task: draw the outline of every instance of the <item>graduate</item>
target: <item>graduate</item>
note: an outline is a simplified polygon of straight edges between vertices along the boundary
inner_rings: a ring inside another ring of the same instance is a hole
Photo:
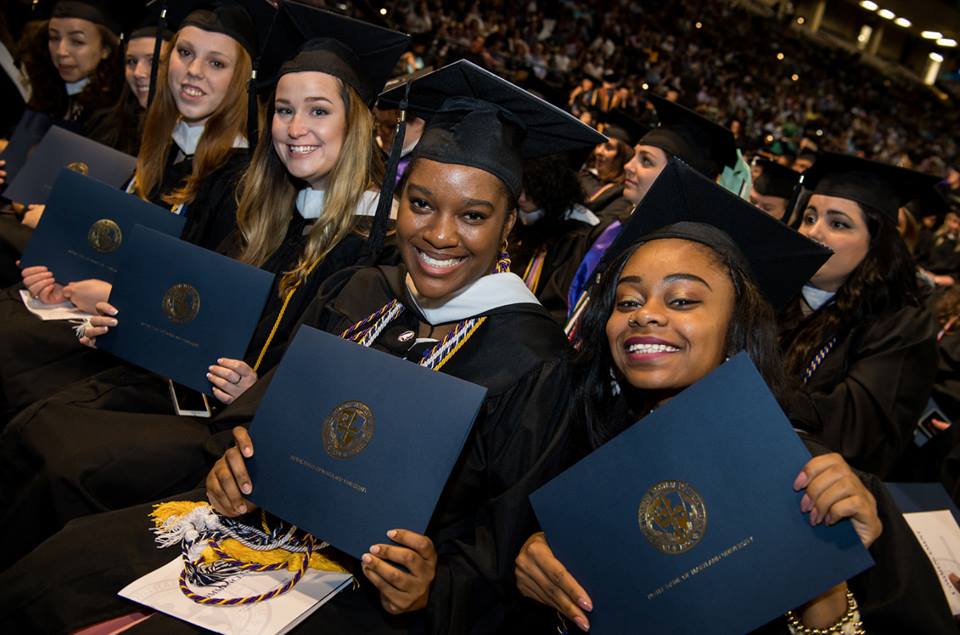
[[[566,289],[582,254],[582,248],[601,221],[596,215],[583,205],[583,193],[575,173],[565,156],[553,155],[528,161],[524,166],[523,190],[518,202],[518,219],[509,239],[513,271],[522,277],[527,285],[561,326],[566,320]]]
[[[781,313],[781,342],[787,370],[793,378],[804,382],[816,406],[821,423],[820,436],[827,446],[841,454],[852,466],[884,477],[890,473],[913,438],[914,428],[930,394],[936,368],[936,324],[918,297],[915,266],[897,230],[898,207],[935,185],[936,177],[845,155],[823,154],[804,175],[803,186],[812,193],[802,208],[799,232],[832,249],[834,254],[803,288],[802,295]]]
[[[120,36],[122,32],[125,13],[133,3],[104,0],[54,0],[38,5],[38,15],[48,18],[47,26],[49,57],[36,60],[40,68],[33,68],[30,73],[31,97],[27,108],[51,116],[56,123],[81,134],[85,133],[88,120],[94,111],[111,106],[117,101],[122,85]]]
[[[276,78],[268,109],[271,125],[264,126],[250,167],[241,184],[235,255],[240,260],[276,274],[274,285],[245,359],[211,359],[209,373],[213,396],[224,405],[232,402],[277,362],[304,310],[328,277],[361,261],[367,240],[356,226],[374,215],[379,200],[377,175],[378,159],[373,142],[371,104],[409,40],[406,35],[301,5],[284,5],[272,32],[260,71]],[[209,468],[202,447],[217,428],[209,419],[176,416],[167,379],[125,363],[70,386],[28,408],[12,422],[0,440],[0,455],[10,456],[0,494],[10,549],[24,552],[74,517],[149,501],[196,485]],[[83,341],[90,344],[123,319],[110,304],[100,303],[100,314],[84,332]]]
[[[772,221],[746,203],[677,162],[662,174],[636,212],[658,219],[639,226],[646,234],[613,259],[583,320],[581,347],[571,365],[572,386],[568,403],[569,420],[552,450],[568,454],[568,466],[611,439],[642,417],[740,351],[746,351],[797,427],[808,428],[808,422],[796,416],[795,396],[780,359],[773,302],[797,293],[810,270],[824,260],[824,252],[789,228]],[[892,633],[924,625],[924,632],[951,632],[952,620],[932,569],[895,506],[875,479],[862,480],[838,454],[826,453],[811,436],[802,435],[814,455],[792,485],[805,493],[797,512],[810,514],[810,522],[832,524],[849,517],[864,546],[871,547],[877,566],[799,607],[764,631],[802,633],[834,627],[845,633],[875,632],[893,624]],[[562,614],[581,630],[588,630],[592,599],[549,549],[549,537],[540,532],[530,536],[516,559],[517,588],[525,596]],[[556,613],[527,605],[529,613],[542,615],[541,623],[556,623]],[[855,626],[862,617],[866,631]]]
[[[503,246],[515,220],[515,202],[522,187],[522,158],[595,145],[598,134],[563,112],[463,60],[413,82],[410,103],[439,102],[408,169],[397,219],[397,241],[404,265],[359,269],[333,298],[322,294],[306,313],[302,323],[369,344],[374,348],[487,387],[487,398],[458,463],[449,478],[425,536],[398,527],[359,562],[346,563],[358,574],[360,590],[343,592],[307,620],[312,627],[338,633],[413,632],[488,633],[499,627],[505,614],[513,555],[530,531],[524,477],[544,449],[563,387],[564,335],[518,277],[510,272]],[[173,554],[156,549],[146,528],[149,505],[78,520],[0,576],[0,583],[19,584],[0,600],[6,627],[69,629],[133,611],[136,606],[113,595],[113,590],[169,560]],[[242,494],[256,488],[246,475],[242,458],[256,452],[242,426],[234,431],[238,444],[218,462],[207,478],[207,495],[221,513],[234,517],[254,509]],[[219,417],[222,424],[248,425],[272,375],[268,373]],[[204,500],[203,491],[182,495],[189,500]],[[58,568],[56,585],[43,573]],[[151,616],[159,628],[168,618]],[[73,554],[62,563],[62,549]]]
[[[88,124],[88,136],[98,142],[134,156],[138,154],[146,110],[149,104],[150,83],[157,38],[161,40],[160,58],[166,57],[172,34],[167,28],[162,31],[157,28],[158,17],[153,11],[145,15],[125,39],[123,49],[123,61],[124,85],[116,103],[93,113]]]
[[[609,138],[595,147],[588,163],[589,167],[580,171],[579,176],[580,183],[585,193],[585,206],[606,222],[630,215],[633,205],[624,196],[625,165],[632,159],[635,139],[626,128],[619,126],[608,126],[603,133]]]
[[[634,154],[626,166],[623,196],[635,206],[639,203],[666,165],[669,157],[677,157],[711,180],[718,180],[725,166],[735,166],[739,160],[733,135],[731,131],[689,109],[652,94],[649,98],[656,110],[660,125],[646,133],[634,148]],[[568,336],[575,337],[578,307],[582,310],[588,301],[586,297],[597,267],[607,250],[622,230],[623,222],[615,220],[603,229],[581,260],[570,285],[567,296],[568,320],[566,328]]]
[[[159,69],[156,98],[147,114],[136,170],[127,190],[133,194],[187,218],[181,239],[211,250],[221,250],[236,227],[237,184],[249,161],[246,138],[248,103],[246,87],[258,45],[255,23],[242,4],[235,2],[190,12],[181,24]],[[0,293],[0,313],[9,331],[0,346],[0,386],[4,403],[4,419],[62,387],[114,365],[113,358],[89,351],[78,343],[72,326],[64,322],[40,322],[24,308],[17,287]],[[23,284],[32,296],[49,305],[68,300],[87,313],[96,313],[96,303],[107,300],[111,285],[99,280],[82,280],[62,286],[45,266],[23,268]],[[251,8],[269,6],[256,0],[249,0]]]
[[[760,175],[753,181],[749,196],[749,202],[778,220],[785,220],[787,210],[800,177],[800,173],[768,159],[758,158],[755,162],[761,169]]]

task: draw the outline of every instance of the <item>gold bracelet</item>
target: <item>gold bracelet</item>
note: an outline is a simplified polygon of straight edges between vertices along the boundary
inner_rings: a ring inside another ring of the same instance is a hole
[[[793,611],[787,611],[786,616],[791,635],[866,635],[863,626],[857,603],[852,592],[848,589],[846,593],[847,611],[836,623],[827,628],[811,628],[804,625]]]

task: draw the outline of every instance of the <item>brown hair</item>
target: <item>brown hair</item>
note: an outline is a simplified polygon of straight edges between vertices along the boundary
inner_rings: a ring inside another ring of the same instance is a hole
[[[235,42],[237,56],[233,74],[223,102],[207,120],[192,163],[192,172],[181,187],[163,195],[162,200],[171,205],[185,204],[193,201],[204,179],[224,164],[232,153],[235,140],[246,133],[248,107],[246,84],[251,74],[252,62],[249,54],[240,44]],[[135,176],[135,194],[146,200],[159,187],[173,142],[171,135],[180,115],[167,81],[170,58],[176,48],[179,37],[177,32],[161,59],[156,86],[156,95],[147,112]]]
[[[21,37],[19,45],[23,63],[31,82],[32,91],[28,107],[32,110],[45,113],[55,117],[67,116],[68,100],[65,85],[51,58],[48,45],[49,20],[28,23]],[[121,61],[122,53],[118,37],[104,26],[94,23],[103,45],[108,51],[107,57],[101,60],[89,77],[90,82],[77,96],[77,103],[80,107],[81,117],[101,108],[112,106],[119,95],[123,82]]]
[[[383,175],[380,155],[374,151],[373,116],[356,91],[338,79],[346,114],[346,127],[343,144],[336,162],[328,175],[323,212],[311,229],[306,246],[296,267],[283,275],[279,288],[281,296],[304,281],[317,261],[325,257],[351,230],[355,210],[363,193],[378,186],[378,178]],[[307,184],[290,175],[274,149],[271,124],[274,112],[274,98],[271,94],[265,121],[250,166],[241,181],[237,223],[242,242],[240,261],[261,266],[280,245],[285,235],[297,192]]]

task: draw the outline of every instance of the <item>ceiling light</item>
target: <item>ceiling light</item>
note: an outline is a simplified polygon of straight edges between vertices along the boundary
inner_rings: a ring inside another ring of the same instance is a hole
[[[805,18],[802,16],[798,16],[796,19],[796,23],[799,25],[803,25],[805,22]]]
[[[935,62],[943,62],[944,59],[943,56],[938,53],[932,51],[929,55],[929,59]]]
[[[937,40],[937,45],[944,47],[957,47],[957,40],[950,38],[941,38]]]
[[[920,36],[925,39],[930,39],[934,40],[942,38],[943,34],[939,32],[935,31],[923,31]]]
[[[882,9],[877,12],[878,16],[882,18],[888,20],[892,20],[897,16],[893,12],[887,9]]]
[[[880,6],[870,0],[864,0],[860,2],[860,6],[865,9],[869,11],[876,11]]]
[[[904,17],[899,17],[894,20],[895,24],[899,26],[904,28],[908,28],[912,26],[912,22]]]

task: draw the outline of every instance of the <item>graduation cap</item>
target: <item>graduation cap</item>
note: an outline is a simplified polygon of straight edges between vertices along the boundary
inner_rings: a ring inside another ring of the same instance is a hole
[[[258,30],[258,24],[262,27],[264,23],[261,19],[267,15],[269,6],[265,0],[216,0],[185,3],[181,0],[178,2],[170,2],[169,5],[182,5],[175,8],[182,13],[184,4],[191,7],[177,28],[193,26],[202,30],[227,35],[239,43],[254,60],[258,57],[260,41],[263,34],[262,30]],[[269,17],[266,22],[267,26],[272,21]]]
[[[265,80],[260,86],[271,85],[284,74],[307,71],[318,71],[337,77],[356,91],[367,104],[371,105],[389,78],[400,56],[409,47],[410,39],[408,35],[328,11],[293,2],[283,2],[268,41],[261,56],[258,73]]]
[[[522,162],[526,159],[594,146],[605,141],[605,137],[568,113],[466,60],[460,60],[381,95],[381,102],[388,107],[402,103],[408,89],[410,107],[429,114],[428,123],[412,156],[450,164],[466,165],[487,171],[503,181],[512,195],[517,196],[522,188]]]
[[[128,41],[133,39],[159,36],[163,40],[171,40],[174,31],[178,28],[180,21],[185,16],[180,16],[177,20],[171,15],[164,0],[153,0],[145,5],[129,31]]]
[[[748,262],[752,278],[768,301],[777,309],[782,308],[832,255],[830,250],[807,238],[726,190],[683,162],[670,158],[667,165],[655,181],[597,267],[598,272],[641,238],[674,223],[702,223],[720,229],[730,237]],[[673,237],[695,239],[696,232],[674,233]],[[658,238],[666,238],[670,232],[664,232]]]
[[[755,160],[755,164],[760,166],[762,171],[760,176],[753,183],[753,188],[758,194],[790,200],[799,181],[800,173],[769,159],[759,158]]]
[[[129,23],[131,14],[135,15],[139,8],[136,3],[124,0],[42,0],[33,4],[33,19],[68,18],[77,18],[86,20],[103,26],[119,37],[123,34],[125,27]]]
[[[894,223],[898,223],[898,209],[913,199],[924,195],[938,183],[939,179],[931,175],[853,156],[835,153],[824,153],[819,155],[814,165],[802,174],[801,183],[804,188],[814,193],[851,200],[877,210]]]
[[[637,143],[642,138],[652,129],[649,126],[645,125],[635,118],[622,110],[615,110],[606,114],[602,119],[608,125],[604,129],[604,133],[607,137],[621,141],[632,149]]]
[[[732,131],[683,106],[654,95],[647,96],[654,105],[660,125],[649,132],[640,140],[641,144],[660,148],[668,153],[681,159],[709,178],[714,179],[722,172],[724,166],[734,167],[737,160],[735,140]]]
[[[935,188],[926,188],[919,196],[908,202],[905,206],[917,220],[931,215],[942,219],[950,210],[950,205],[942,193]]]

